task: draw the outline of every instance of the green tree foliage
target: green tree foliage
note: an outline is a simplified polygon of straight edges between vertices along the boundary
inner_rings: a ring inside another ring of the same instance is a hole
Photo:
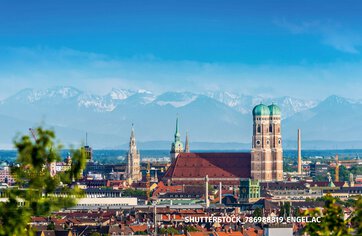
[[[308,202],[312,202],[316,200],[308,197],[306,197],[305,201]]]
[[[70,189],[69,185],[80,176],[82,169],[84,169],[86,160],[83,151],[79,150],[72,151],[72,160],[71,167],[68,171],[52,176],[49,170],[50,163],[61,160],[60,152],[61,144],[55,144],[55,135],[53,131],[41,129],[40,127],[36,129],[37,133],[37,140],[35,141],[27,135],[14,140],[14,144],[18,152],[16,161],[18,164],[12,168],[11,172],[16,181],[15,186],[4,190],[8,200],[0,203],[0,235],[5,235],[9,236],[18,235],[34,235],[34,231],[28,225],[32,216],[48,216],[50,213],[66,207],[70,207],[75,205],[76,197],[82,196],[82,191],[75,187]]]
[[[293,208],[293,216],[296,217],[300,216],[300,210],[297,206],[296,208]]]
[[[340,181],[349,181],[349,176],[350,172],[345,166],[341,165],[340,167],[339,165],[339,177]]]
[[[339,167],[339,181],[349,181],[349,176],[350,172],[345,166],[341,165]],[[335,168],[330,168],[329,173],[330,171],[330,173],[334,180],[335,174]]]
[[[95,232],[93,232],[89,235],[92,236],[101,236],[101,233]]]
[[[279,217],[289,217],[291,214],[291,207],[290,202],[286,202],[284,203],[282,202],[280,206]]]
[[[288,218],[291,214],[291,207],[290,202],[286,202],[284,205],[285,213]]]
[[[362,235],[362,197],[360,196],[355,203],[355,210],[352,217],[351,221],[352,221],[353,228],[356,229],[355,235]]]
[[[285,212],[284,203],[282,202],[280,206],[279,217],[285,217]]]
[[[293,168],[293,167],[292,163],[288,162],[284,162],[283,165],[283,171],[286,172],[295,172],[296,170],[296,168]]]
[[[325,205],[323,211],[319,208],[309,211],[308,210],[304,212],[304,216],[315,217],[321,217],[321,223],[308,223],[304,229],[306,233],[312,236],[349,236],[351,231],[348,225],[348,220],[344,220],[344,216],[341,205],[336,204],[336,199],[328,195],[324,197],[325,201]]]
[[[148,233],[143,231],[137,231],[133,234],[136,235],[148,235]]]
[[[133,197],[146,196],[147,192],[146,194],[146,191],[134,189],[127,189],[123,191],[122,196],[127,197]]]
[[[54,222],[51,222],[51,223],[47,225],[47,230],[55,230],[55,226]]]
[[[253,217],[262,217],[263,215],[262,210],[258,207],[256,208],[255,209],[253,213]]]
[[[161,228],[160,231],[161,234],[165,234],[170,235],[179,234],[178,230],[172,227],[168,227],[166,228]]]
[[[327,175],[318,175],[314,177],[314,181],[318,181],[316,182],[323,181],[328,181]]]
[[[347,199],[344,203],[344,206],[347,207],[349,207],[358,206],[358,205],[357,201],[359,200],[352,198]]]
[[[199,231],[196,227],[189,225],[191,226],[186,226],[185,229],[187,232],[199,232]]]

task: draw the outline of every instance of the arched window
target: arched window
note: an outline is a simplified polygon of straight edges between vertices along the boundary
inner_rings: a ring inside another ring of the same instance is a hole
[[[273,127],[271,123],[269,126],[269,132],[272,133],[273,131]]]
[[[260,133],[261,133],[261,126],[259,124],[257,127],[257,132]]]

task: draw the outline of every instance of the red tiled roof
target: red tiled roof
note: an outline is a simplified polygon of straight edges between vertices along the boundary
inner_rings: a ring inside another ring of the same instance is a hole
[[[131,187],[136,188],[146,188],[147,187],[147,183],[145,182],[136,182],[132,183]]]
[[[58,224],[64,224],[68,221],[65,219],[52,219],[52,222],[57,225]]]
[[[221,179],[226,178],[250,178],[251,172],[251,153],[180,153],[176,159],[168,169],[164,177],[165,179],[182,178],[188,179],[193,178],[204,178],[207,174],[209,178],[217,178]]]
[[[244,234],[247,236],[257,236],[258,235],[254,228],[250,228],[245,230],[244,229]]]
[[[68,221],[76,225],[81,223],[80,222],[80,221],[76,219],[68,219]]]
[[[233,232],[217,232],[217,236],[242,236],[244,235],[240,232],[237,231]]]
[[[134,232],[143,232],[147,230],[147,225],[143,224],[144,225],[134,225],[128,227]]]
[[[214,236],[215,234],[211,232],[188,232],[188,235],[191,236],[210,236],[210,235]]]
[[[31,222],[48,222],[46,221],[48,220],[43,217],[38,217],[35,216],[31,217]]]
[[[159,182],[157,187],[155,191],[153,192],[152,196],[156,197],[161,193],[165,193],[169,192],[171,193],[182,192],[183,188],[183,186],[182,185],[170,186],[165,186],[163,182]]]

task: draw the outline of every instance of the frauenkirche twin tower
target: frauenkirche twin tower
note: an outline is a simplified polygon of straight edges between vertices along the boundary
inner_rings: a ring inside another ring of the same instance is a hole
[[[283,180],[283,155],[281,129],[281,113],[279,107],[273,104],[269,106],[261,104],[254,107],[253,112],[253,131],[251,157],[251,175],[252,179],[256,179],[264,181],[270,181],[274,180],[279,181]]]

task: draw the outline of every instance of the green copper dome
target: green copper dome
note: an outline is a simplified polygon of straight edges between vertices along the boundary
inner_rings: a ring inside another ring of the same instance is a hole
[[[268,107],[270,111],[270,115],[273,116],[280,116],[281,114],[281,113],[280,109],[277,105],[273,104],[269,106]]]
[[[269,107],[263,104],[258,104],[260,105],[255,106],[253,110],[253,116],[269,116],[270,112],[269,108],[267,108]]]

